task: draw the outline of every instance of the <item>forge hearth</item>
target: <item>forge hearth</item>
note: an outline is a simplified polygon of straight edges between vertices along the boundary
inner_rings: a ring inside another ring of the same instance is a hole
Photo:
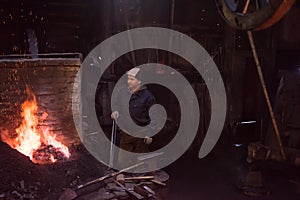
[[[21,105],[27,99],[26,88],[27,84],[36,97],[36,101],[38,106],[38,110],[36,114],[38,118],[37,132],[41,132],[46,130],[56,135],[57,139],[69,148],[78,145],[80,142],[73,119],[72,110],[72,93],[76,75],[79,69],[81,62],[79,57],[75,58],[52,58],[30,59],[4,59],[0,60],[0,110],[0,128],[1,132],[6,131],[13,137],[16,128],[21,124],[22,120],[20,115],[21,111]],[[36,158],[46,156],[47,152],[55,151],[52,146],[44,146],[36,152]],[[61,157],[58,152],[54,152],[58,159]],[[77,99],[79,104],[79,95]],[[49,160],[54,158],[45,158]]]

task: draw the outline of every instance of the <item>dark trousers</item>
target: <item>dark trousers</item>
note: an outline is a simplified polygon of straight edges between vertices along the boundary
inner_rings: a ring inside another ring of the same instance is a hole
[[[149,147],[148,145],[144,143],[144,139],[142,138],[136,138],[132,136],[125,133],[126,132],[121,131],[120,134],[120,142],[119,147],[123,149],[124,150],[135,153],[145,153],[149,152]],[[123,153],[120,150],[118,156],[118,161],[119,165],[123,168],[128,167],[133,161],[128,160],[128,158],[124,157]]]

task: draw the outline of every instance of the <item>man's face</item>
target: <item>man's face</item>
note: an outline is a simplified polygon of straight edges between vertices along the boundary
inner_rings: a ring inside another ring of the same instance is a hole
[[[134,77],[135,76],[128,75],[127,78],[128,78],[127,81],[128,86],[130,90],[134,91],[140,87],[141,81]]]

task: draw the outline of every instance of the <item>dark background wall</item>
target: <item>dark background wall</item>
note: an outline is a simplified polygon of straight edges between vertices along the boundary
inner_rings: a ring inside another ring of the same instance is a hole
[[[262,121],[265,128],[270,121],[261,87],[258,81],[256,70],[246,33],[229,27],[221,17],[218,12],[214,2],[210,0],[174,0],[174,12],[172,12],[172,0],[162,0],[158,1],[148,0],[67,0],[62,1],[54,0],[28,0],[24,1],[14,0],[0,0],[0,56],[7,57],[12,54],[18,55],[80,52],[84,59],[90,51],[103,40],[117,33],[131,28],[153,26],[171,28],[187,34],[201,44],[213,57],[221,73],[225,83],[228,99],[228,113],[227,122],[224,130],[231,130],[237,121],[250,120]],[[273,101],[278,85],[278,69],[296,70],[299,68],[300,38],[300,29],[297,21],[300,15],[300,4],[298,0],[290,11],[277,24],[263,31],[254,32],[255,42],[262,65],[268,89]],[[145,50],[145,51],[130,53],[117,60],[108,71],[108,78],[100,81],[100,88],[106,88],[104,94],[100,94],[100,105],[106,104],[114,84],[120,75],[132,66],[142,64],[151,60],[168,64],[186,75],[200,97],[202,91],[205,100],[207,95],[199,85],[204,83],[199,75],[194,76],[195,72],[187,62],[175,55],[170,56],[167,52]],[[100,119],[109,118],[109,106],[101,106]],[[203,122],[203,130],[199,137],[203,137],[206,122]],[[170,101],[164,104],[171,106]],[[165,98],[160,100],[165,103]]]

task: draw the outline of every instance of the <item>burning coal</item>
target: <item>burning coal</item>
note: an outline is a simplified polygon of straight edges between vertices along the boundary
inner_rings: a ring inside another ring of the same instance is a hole
[[[52,134],[47,130],[43,130],[42,133],[39,133],[36,128],[38,125],[38,118],[36,114],[38,110],[37,102],[35,96],[28,86],[26,86],[27,100],[22,104],[21,109],[22,124],[15,130],[15,133],[11,134],[8,130],[1,132],[1,139],[13,148],[17,150],[30,158],[32,162],[41,164],[52,163],[56,162],[58,160],[63,160],[68,159],[71,155],[68,148],[56,139],[56,135]]]

